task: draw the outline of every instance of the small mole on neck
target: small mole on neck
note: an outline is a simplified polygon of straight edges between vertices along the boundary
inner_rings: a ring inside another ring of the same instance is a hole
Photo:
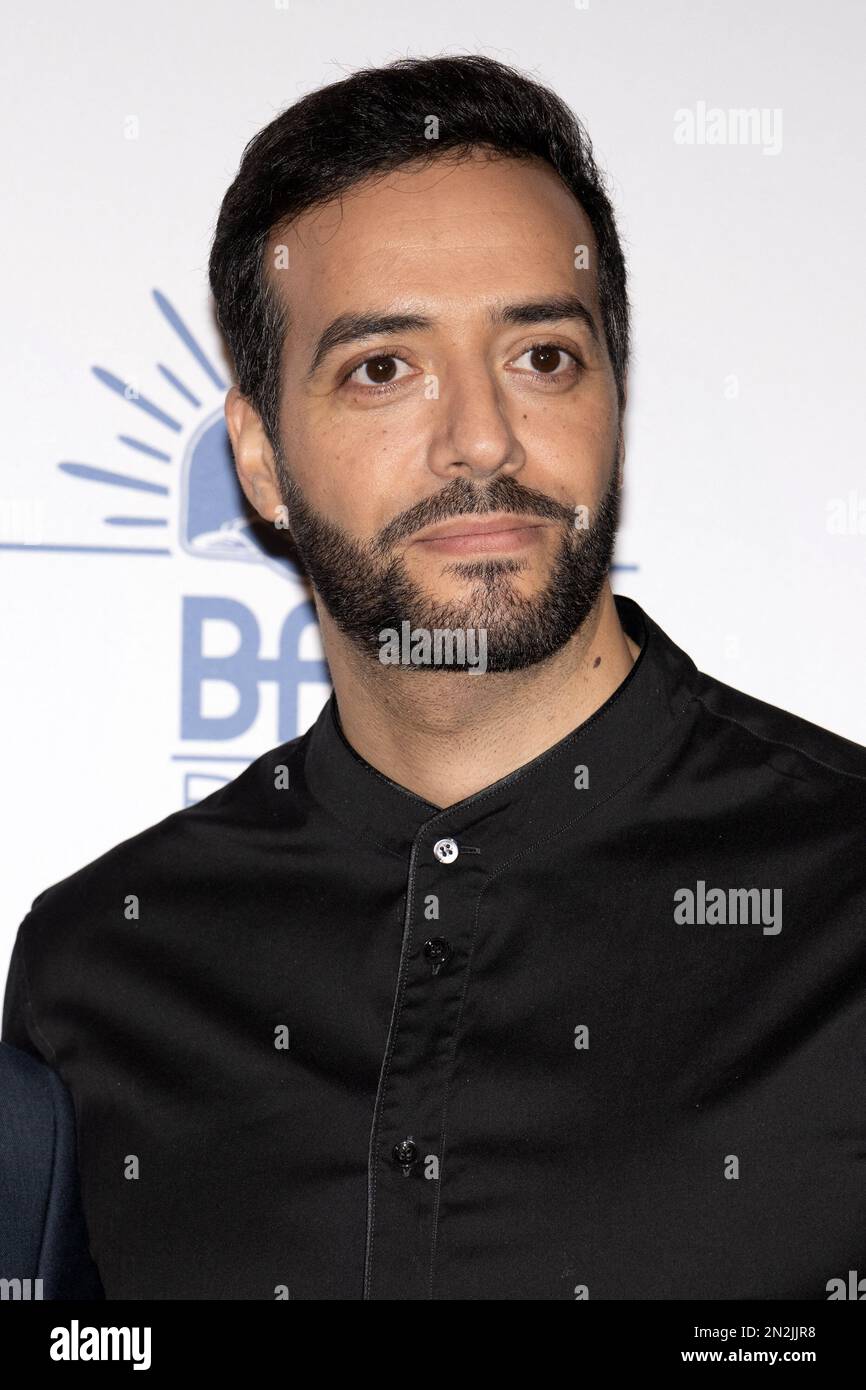
[[[597,668],[601,664],[601,660],[602,660],[601,656],[597,656],[593,663],[593,668]]]

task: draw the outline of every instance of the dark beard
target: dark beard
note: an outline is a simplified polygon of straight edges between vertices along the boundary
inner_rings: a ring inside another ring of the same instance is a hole
[[[617,466],[589,527],[576,528],[572,510],[505,475],[479,488],[459,478],[392,521],[373,542],[362,544],[312,510],[277,452],[276,457],[281,492],[296,549],[312,583],[337,627],[378,665],[382,632],[408,621],[413,629],[486,629],[487,672],[515,671],[545,660],[565,646],[587,618],[599,597],[613,554],[622,496]],[[395,543],[427,527],[453,517],[494,511],[535,515],[561,522],[563,532],[548,584],[536,596],[526,597],[517,592],[508,575],[525,568],[525,561],[508,556],[450,563],[445,570],[474,581],[463,600],[453,605],[435,602],[409,577],[402,557],[392,553]],[[464,667],[439,664],[400,669],[455,671]]]

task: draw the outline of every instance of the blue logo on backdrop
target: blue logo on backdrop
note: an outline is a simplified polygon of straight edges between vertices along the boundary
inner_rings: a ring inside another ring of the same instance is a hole
[[[174,516],[180,550],[200,559],[265,566],[297,584],[302,577],[290,553],[287,533],[265,522],[248,504],[236,475],[223,412],[223,399],[228,385],[169,300],[155,289],[152,298],[174,335],[174,348],[182,348],[185,367],[175,370],[159,361],[155,366],[168,390],[169,408],[141,394],[134,386],[101,366],[91,368],[99,383],[131,405],[139,431],[117,435],[127,463],[115,471],[77,460],[57,464],[62,473],[97,488],[101,506],[108,495],[122,498],[121,508],[101,517],[109,538],[96,544],[46,544],[14,541],[0,542],[0,549],[154,557],[176,556],[178,548],[167,541]],[[317,623],[314,605],[305,598],[290,610],[282,623],[275,657],[262,657],[261,627],[253,610],[234,595],[182,596],[180,739],[191,747],[170,757],[184,765],[184,802],[191,805],[238,773],[227,765],[249,763],[256,754],[200,752],[202,744],[225,743],[244,737],[259,717],[261,687],[271,684],[277,695],[277,729],[268,746],[295,738],[299,733],[299,694],[302,684],[330,684],[324,659],[300,656],[304,636]],[[229,655],[206,653],[208,626],[218,623],[233,631],[237,645]],[[203,711],[207,689],[217,685],[229,686],[236,704],[232,712],[217,715]],[[638,566],[615,564],[613,570],[636,570]]]
[[[297,583],[301,577],[289,551],[286,532],[267,524],[249,505],[237,479],[223,413],[223,398],[228,385],[169,300],[156,289],[152,298],[183,350],[186,367],[175,370],[161,362],[155,366],[170,392],[168,408],[139,392],[134,386],[101,366],[92,367],[94,377],[133,408],[138,431],[117,436],[128,461],[116,471],[77,461],[61,461],[57,467],[67,475],[97,488],[101,505],[107,488],[123,499],[121,507],[102,516],[102,523],[110,530],[105,542],[86,544],[0,543],[3,549],[152,557],[176,556],[178,546],[168,541],[174,513],[180,550],[201,559],[262,565]],[[259,715],[261,686],[271,682],[277,693],[277,729],[268,745],[294,738],[299,734],[299,690],[303,683],[329,684],[325,660],[300,656],[303,637],[316,623],[315,608],[307,598],[296,604],[283,620],[275,658],[261,656],[262,634],[255,612],[235,596],[182,596],[180,731],[182,741],[194,747],[171,756],[184,765],[184,802],[191,805],[239,771],[225,765],[249,763],[255,754],[195,752],[195,746],[238,740],[251,729]],[[218,683],[231,688],[236,706],[229,714],[204,713],[205,690]],[[206,654],[208,624],[229,625],[236,644],[229,655]],[[208,402],[215,389],[220,399]]]

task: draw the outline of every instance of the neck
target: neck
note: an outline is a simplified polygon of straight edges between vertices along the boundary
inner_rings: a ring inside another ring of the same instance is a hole
[[[365,761],[399,785],[443,809],[476,793],[543,753],[591,716],[612,694],[628,674],[639,650],[622,629],[608,582],[586,622],[563,649],[547,661],[517,672],[489,673],[407,671],[373,663],[349,643],[317,600],[322,637],[345,737]]]

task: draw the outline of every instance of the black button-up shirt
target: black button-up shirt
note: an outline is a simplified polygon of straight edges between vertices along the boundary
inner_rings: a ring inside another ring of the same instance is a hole
[[[125,842],[37,898],[18,934],[7,990],[3,1037],[55,1066],[75,1098],[84,1201],[92,1247],[108,1298],[373,1299],[828,1299],[833,1281],[866,1274],[866,749],[708,678],[633,601],[616,598],[621,621],[642,651],[623,683],[594,715],[527,765],[451,807],[440,810],[372,769],[343,738],[334,695],[305,735],[262,756],[229,785]]]

